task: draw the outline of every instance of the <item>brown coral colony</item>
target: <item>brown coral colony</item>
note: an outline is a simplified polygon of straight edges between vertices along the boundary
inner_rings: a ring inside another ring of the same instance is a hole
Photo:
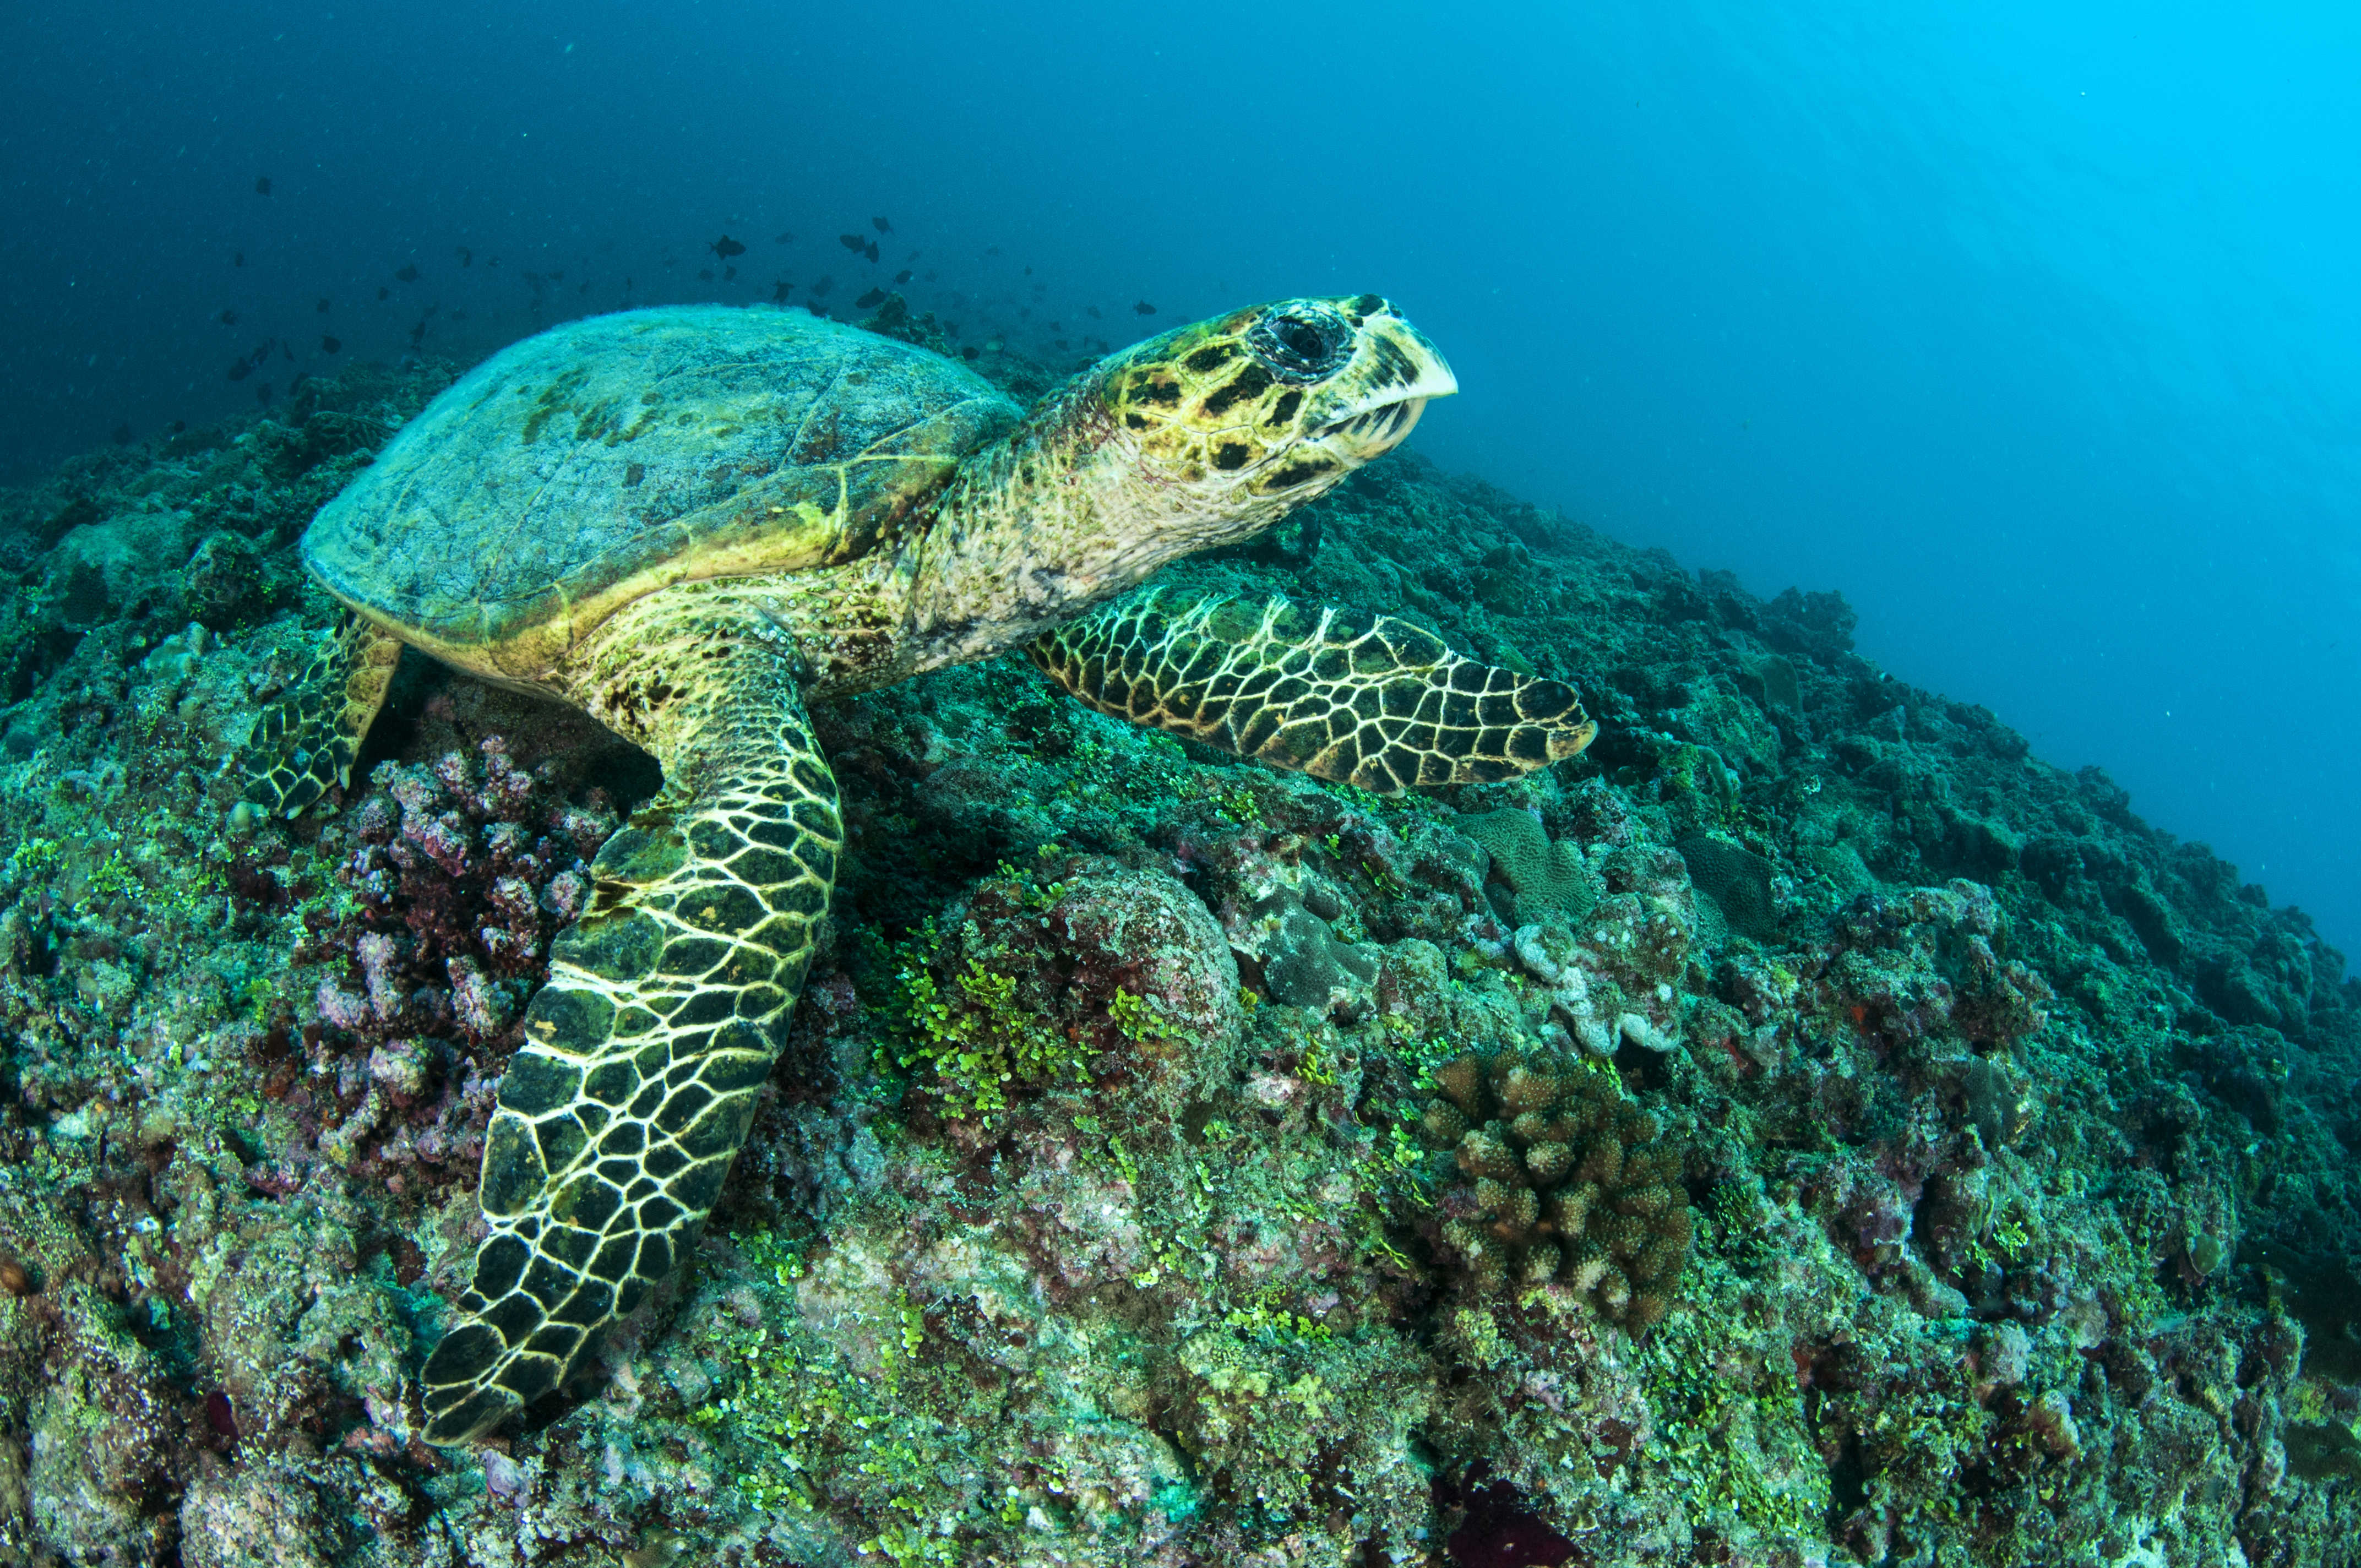
[[[1637,1332],[1663,1320],[1691,1251],[1694,1232],[1686,1194],[1677,1181],[1681,1152],[1662,1143],[1656,1118],[1621,1098],[1604,1076],[1570,1061],[1537,1054],[1464,1055],[1433,1070],[1441,1094],[1424,1106],[1421,1129],[1435,1146],[1454,1151],[1458,1170],[1474,1185],[1453,1193],[1442,1234],[1480,1291],[1488,1295],[1554,1284],[1587,1299],[1605,1316]]]

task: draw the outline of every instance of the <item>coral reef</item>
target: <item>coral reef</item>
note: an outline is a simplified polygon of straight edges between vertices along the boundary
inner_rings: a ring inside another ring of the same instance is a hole
[[[2148,828],[2104,773],[2051,769],[1991,713],[1894,681],[1855,654],[1841,598],[1792,590],[1770,600],[1397,454],[1262,540],[1176,576],[1405,614],[1487,662],[1573,676],[1602,729],[1588,753],[1522,780],[1397,801],[1258,769],[1065,702],[1020,655],[814,708],[842,790],[848,840],[835,913],[745,1151],[689,1265],[615,1335],[598,1372],[473,1451],[423,1446],[414,1383],[475,1238],[474,1160],[547,940],[583,905],[585,858],[659,781],[647,761],[580,717],[407,658],[348,799],[239,837],[218,766],[329,620],[291,548],[311,513],[453,374],[433,366],[310,381],[244,424],[110,449],[0,503],[0,1565],[1049,1564],[2037,1564],[2344,1563],[2361,1510],[2361,991],[2309,923],[2203,849]],[[1050,378],[1004,353],[976,363],[1028,397]]]

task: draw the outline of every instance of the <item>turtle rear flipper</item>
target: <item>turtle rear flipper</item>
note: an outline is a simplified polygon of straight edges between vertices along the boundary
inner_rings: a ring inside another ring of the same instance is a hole
[[[1597,733],[1573,690],[1562,683],[1482,665],[1454,652],[1432,633],[1393,618],[1298,606],[1280,596],[1256,604],[1220,594],[1151,590],[1111,603],[1036,641],[1035,662],[1075,696],[1102,712],[1171,731],[1262,762],[1389,794],[1410,787],[1494,782],[1577,754]]]
[[[785,652],[734,628],[655,627],[617,642],[626,650],[598,678],[609,693],[639,689],[653,671],[674,683],[664,710],[634,723],[594,698],[592,707],[658,755],[667,784],[593,860],[594,905],[552,944],[550,978],[529,1004],[521,1045],[502,1079],[484,1151],[480,1202],[489,1227],[454,1323],[423,1370],[428,1442],[463,1443],[566,1380],[602,1328],[632,1310],[689,1246],[742,1142],[805,978],[818,926],[826,915],[842,837],[833,781],[800,703]]]
[[[267,816],[296,817],[330,789],[346,787],[356,757],[390,683],[403,644],[350,610],[341,610],[335,624],[321,637],[313,659],[287,695],[261,714],[230,769],[242,780],[241,801],[233,813],[233,822],[242,827]]]

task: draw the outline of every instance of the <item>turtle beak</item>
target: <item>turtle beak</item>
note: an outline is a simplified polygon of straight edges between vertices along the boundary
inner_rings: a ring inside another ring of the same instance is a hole
[[[1459,388],[1453,371],[1436,348],[1379,296],[1366,295],[1333,302],[1356,319],[1357,347],[1351,364],[1332,380],[1312,420],[1313,439],[1355,467],[1367,463],[1407,439],[1430,399],[1453,395]]]

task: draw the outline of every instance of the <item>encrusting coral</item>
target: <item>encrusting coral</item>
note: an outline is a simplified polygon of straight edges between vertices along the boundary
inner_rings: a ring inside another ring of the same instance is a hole
[[[1420,1125],[1431,1142],[1452,1151],[1458,1169],[1474,1186],[1454,1196],[1474,1212],[1447,1221],[1442,1234],[1485,1294],[1554,1283],[1588,1299],[1601,1312],[1635,1332],[1663,1321],[1696,1234],[1686,1194],[1678,1182],[1681,1153],[1662,1141],[1656,1118],[1618,1095],[1609,1080],[1573,1061],[1536,1053],[1464,1054],[1433,1070],[1441,1096],[1426,1102]]]
[[[1570,924],[1580,920],[1598,898],[1598,883],[1576,845],[1553,840],[1531,811],[1512,808],[1461,816],[1455,826],[1484,848],[1491,858],[1492,871],[1514,898],[1512,925],[1554,921]]]
[[[1703,833],[1683,837],[1676,845],[1697,890],[1709,897],[1732,931],[1759,941],[1776,933],[1776,915],[1773,888],[1773,866],[1764,858],[1728,839]]]

